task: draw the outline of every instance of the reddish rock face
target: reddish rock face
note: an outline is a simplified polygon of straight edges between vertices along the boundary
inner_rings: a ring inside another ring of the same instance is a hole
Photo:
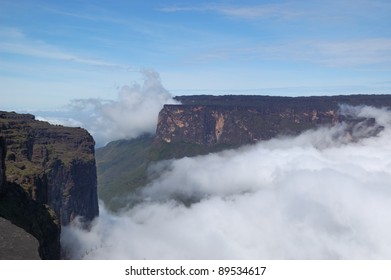
[[[330,110],[326,112],[314,110],[310,112],[285,109],[272,111],[257,107],[239,106],[226,106],[222,107],[212,106],[207,106],[197,107],[186,105],[166,105],[160,113],[156,136],[157,141],[168,143],[176,143],[181,142],[192,143],[200,145],[213,146],[221,144],[234,145],[239,145],[252,143],[262,140],[270,139],[280,134],[296,134],[306,129],[325,123],[334,123],[337,119],[336,110]],[[177,109],[181,106],[181,110]]]
[[[176,157],[191,156],[231,147],[237,147],[244,144],[249,144],[283,135],[296,135],[306,130],[325,124],[333,125],[344,119],[338,113],[340,104],[353,105],[366,105],[378,107],[391,106],[391,95],[348,95],[346,96],[295,97],[249,96],[180,96],[175,98],[183,104],[179,105],[167,105],[160,111],[153,149],[157,159]]]

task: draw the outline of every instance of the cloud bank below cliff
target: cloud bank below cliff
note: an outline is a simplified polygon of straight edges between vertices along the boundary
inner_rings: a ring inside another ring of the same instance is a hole
[[[152,167],[151,174],[161,174],[140,195],[142,202],[118,215],[107,213],[102,206],[101,215],[88,232],[75,227],[68,227],[63,230],[63,246],[69,250],[71,258],[112,259],[391,259],[391,253],[391,188],[391,146],[389,142],[391,135],[391,112],[367,107],[361,108],[346,107],[346,113],[361,117],[372,117],[376,119],[377,126],[367,126],[364,121],[350,128],[343,124],[306,132],[296,137],[270,140],[236,150],[196,157],[162,162]],[[385,127],[377,136],[365,137],[381,127]]]

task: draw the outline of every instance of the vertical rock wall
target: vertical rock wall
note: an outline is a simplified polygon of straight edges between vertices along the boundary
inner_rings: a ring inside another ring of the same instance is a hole
[[[306,130],[314,128],[320,125],[332,125],[340,121],[339,110],[339,105],[345,104],[356,106],[365,105],[379,107],[387,106],[391,107],[391,95],[363,95],[329,96],[296,97],[258,96],[208,96],[179,96],[174,98],[183,104],[177,105],[167,105],[160,111],[157,128],[152,151],[153,159],[157,160],[178,157],[199,155],[224,149],[271,139],[277,136],[296,135]]]
[[[5,144],[4,139],[0,137],[0,197],[5,191],[5,153]]]
[[[5,163],[7,168],[7,181],[21,185],[33,200],[51,207],[56,214],[60,224],[67,225],[77,216],[83,216],[86,221],[90,221],[99,214],[97,192],[97,180],[94,149],[95,144],[91,135],[85,129],[51,125],[45,122],[36,121],[32,115],[0,112],[0,135],[5,139],[8,151]]]
[[[86,130],[79,128],[69,128],[61,126],[55,126],[48,123],[35,120],[34,116],[26,114],[19,114],[0,111],[0,215],[33,235],[39,242],[39,253],[42,259],[59,259],[61,255],[60,242],[61,225],[66,225],[80,215],[87,223],[99,214],[97,191],[97,179],[93,138]],[[4,146],[8,147],[6,157]]]

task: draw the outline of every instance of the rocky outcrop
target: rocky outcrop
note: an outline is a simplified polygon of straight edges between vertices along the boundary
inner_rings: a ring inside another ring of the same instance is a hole
[[[98,215],[97,180],[94,151],[94,141],[90,134],[84,129],[50,125],[49,123],[37,121],[33,115],[0,112],[0,136],[4,138],[7,149],[7,154],[5,159],[7,187],[0,209],[0,215],[10,220],[35,236],[40,243],[40,254],[45,258],[59,258],[59,248],[60,226],[69,224],[75,217],[80,216],[86,221],[90,221]]]
[[[182,96],[175,98],[183,104],[179,105],[165,105],[160,113],[156,133],[152,155],[154,155],[153,159],[161,159],[175,157],[191,156],[195,155],[270,139],[280,135],[296,135],[308,129],[327,124],[331,125],[343,119],[338,113],[340,104],[357,105],[367,105],[379,107],[386,106],[391,106],[391,95],[350,95],[348,96],[294,97],[250,96]]]
[[[31,235],[21,228],[13,224],[9,221],[1,217],[0,218],[0,260],[36,260],[40,259],[38,251],[39,244],[36,238]]]

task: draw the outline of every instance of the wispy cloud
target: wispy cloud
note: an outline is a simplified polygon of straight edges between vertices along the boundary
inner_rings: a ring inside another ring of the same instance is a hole
[[[114,63],[96,58],[92,58],[78,55],[63,50],[59,47],[45,42],[41,40],[34,40],[29,38],[20,30],[16,28],[4,28],[0,30],[0,52],[41,58],[46,59],[65,61],[92,66],[111,68],[116,68],[128,70],[132,68],[128,65]]]
[[[321,1],[302,1],[275,3],[271,3],[253,5],[243,4],[213,4],[213,3],[194,5],[180,5],[166,6],[159,9],[159,11],[168,13],[189,12],[210,12],[228,16],[234,18],[238,18],[250,20],[261,19],[276,19],[289,20],[299,18],[305,18],[313,20],[319,20],[332,19],[341,21],[345,21],[350,18],[358,17],[363,18],[377,17],[386,15],[391,9],[391,4],[384,1],[372,1],[366,0],[354,1],[350,0],[344,1],[332,0],[327,2]]]
[[[164,37],[162,34],[165,29],[173,30],[184,29],[184,27],[176,25],[172,25],[165,23],[161,22],[157,23],[153,21],[146,19],[142,17],[133,17],[130,19],[122,14],[116,13],[112,13],[107,10],[98,10],[98,12],[92,13],[88,13],[80,11],[67,11],[49,7],[43,8],[49,13],[70,18],[82,20],[91,22],[95,22],[98,24],[111,24],[118,27],[125,28],[128,32],[132,32],[146,36],[160,38]]]
[[[261,46],[258,50],[264,52],[272,58],[277,59],[289,59],[310,62],[330,67],[366,67],[372,65],[389,68],[388,66],[391,61],[391,38],[383,38],[373,38],[338,40],[314,40],[300,41],[274,46]]]
[[[130,68],[129,66],[107,62],[102,60],[85,58],[69,53],[61,51],[56,49],[53,46],[43,43],[36,42],[33,46],[27,46],[23,44],[15,43],[0,43],[0,52],[4,52],[21,55],[37,57],[47,59],[67,61],[93,66],[119,68],[127,69]]]
[[[241,18],[248,19],[270,18],[291,19],[302,16],[305,12],[293,9],[285,4],[283,5],[267,5],[248,7],[223,7],[215,10],[218,12],[225,15]]]
[[[319,57],[318,60],[322,63],[333,66],[353,66],[373,64],[389,64],[391,61],[391,38],[369,38],[371,39],[337,41],[331,42],[323,41],[325,42],[311,42],[309,45]]]
[[[294,9],[293,7],[287,4],[270,4],[251,6],[235,6],[221,5],[209,4],[211,5],[193,6],[169,6],[159,9],[162,12],[172,13],[177,12],[212,12],[232,17],[246,19],[260,19],[271,18],[290,19],[301,16],[305,12],[298,10]]]
[[[95,13],[91,13],[73,12],[75,11],[70,12],[53,8],[51,7],[44,7],[43,9],[48,12],[54,14],[70,17],[87,20],[94,21],[99,21],[116,23],[120,23],[123,21],[120,19],[115,17],[111,17],[106,15],[102,15]]]
[[[21,38],[25,36],[25,35],[22,31],[17,28],[11,27],[1,27],[0,30],[0,37],[5,38],[3,37],[14,38]]]
[[[230,60],[234,59],[241,60],[248,60],[291,61],[308,62],[330,67],[359,67],[373,65],[381,66],[387,68],[391,60],[391,38],[365,38],[367,39],[337,40],[306,40],[264,44],[259,44],[249,42],[245,47],[243,43],[239,45],[210,49],[206,51],[194,54],[189,60],[193,63],[207,63],[216,60]]]

